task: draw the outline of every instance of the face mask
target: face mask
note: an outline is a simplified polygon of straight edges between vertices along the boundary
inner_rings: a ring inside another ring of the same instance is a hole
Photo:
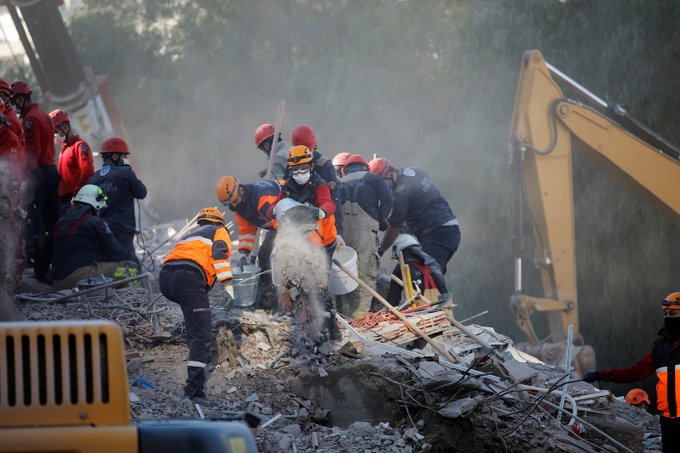
[[[57,146],[61,146],[65,139],[60,134],[56,133],[54,135],[54,141]]]
[[[666,331],[673,337],[680,337],[680,317],[664,317],[664,326]]]
[[[308,171],[297,173],[293,175],[293,179],[299,184],[302,185],[306,184],[309,180],[311,175],[311,173],[308,169]]]

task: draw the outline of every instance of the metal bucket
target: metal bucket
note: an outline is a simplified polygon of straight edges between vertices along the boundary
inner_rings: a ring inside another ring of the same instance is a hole
[[[331,295],[342,295],[350,293],[358,287],[358,283],[350,277],[342,270],[334,264],[331,267],[329,281],[329,291]],[[349,271],[356,275],[358,274],[358,261],[356,251],[352,248],[348,246],[340,246],[335,249],[333,257],[346,267]]]
[[[234,292],[234,305],[240,307],[251,307],[255,302],[261,268],[256,265],[245,265],[242,272],[240,272],[240,267],[232,268],[232,280]]]

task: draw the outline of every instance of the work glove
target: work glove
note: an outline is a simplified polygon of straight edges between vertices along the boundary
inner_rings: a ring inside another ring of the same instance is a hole
[[[242,253],[237,262],[237,267],[241,269],[241,273],[242,272],[244,271],[244,267],[247,263],[247,259],[249,255],[249,253]]]
[[[267,169],[263,169],[265,170],[261,170],[259,173],[260,178],[264,178],[267,174]]]
[[[325,218],[326,216],[326,214],[324,210],[320,208],[319,207],[317,215],[319,220],[321,220]]]
[[[600,379],[599,374],[597,371],[589,371],[583,376],[582,381],[589,383],[591,383],[599,380]]]
[[[377,252],[378,258],[381,258],[383,255],[385,251],[384,250],[381,245],[380,247],[379,245]]]
[[[130,162],[129,159],[125,158],[123,158],[122,161],[121,165],[124,166],[128,166],[128,167],[130,166]]]
[[[386,231],[389,225],[389,223],[385,220],[384,220],[379,223],[379,231],[383,232]]]
[[[234,299],[234,289],[232,284],[230,283],[225,285],[224,287],[225,291],[232,300]]]

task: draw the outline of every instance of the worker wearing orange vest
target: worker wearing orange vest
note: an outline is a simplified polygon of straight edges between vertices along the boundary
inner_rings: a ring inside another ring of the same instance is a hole
[[[216,208],[205,208],[200,211],[197,217],[198,228],[184,235],[165,259],[159,275],[159,284],[161,292],[166,298],[180,305],[186,324],[186,335],[189,352],[185,396],[194,399],[206,399],[205,387],[209,374],[207,368],[211,362],[212,328],[211,314],[208,293],[217,280],[225,285],[225,289],[233,298],[232,275],[230,262],[231,248],[231,241],[221,213]]]
[[[680,396],[680,292],[675,292],[668,295],[662,302],[662,308],[664,312],[664,326],[658,333],[659,337],[655,342],[651,350],[633,366],[629,368],[590,371],[584,375],[583,380],[587,382],[599,381],[625,383],[639,381],[655,373],[657,378],[656,390],[657,406],[660,416],[663,449],[664,453],[680,452]]]
[[[94,173],[93,155],[90,146],[76,134],[72,130],[69,116],[65,111],[57,109],[52,111],[49,115],[56,134],[63,138],[58,164],[60,179],[58,190],[58,195],[62,214],[70,206],[72,197],[83,187]]]
[[[287,162],[289,176],[282,188],[282,192],[277,202],[284,198],[288,198],[303,204],[307,204],[317,209],[317,227],[309,236],[310,241],[324,248],[327,258],[328,268],[330,269],[332,257],[335,250],[337,233],[334,214],[336,210],[336,205],[332,198],[330,188],[326,181],[313,171],[314,164],[312,152],[304,145],[292,146],[289,152]],[[323,332],[327,339],[336,340],[340,338],[340,334],[333,310],[333,303],[328,290],[328,280],[325,286],[319,288],[320,300],[323,301],[326,312]],[[271,218],[274,206],[273,205],[268,216]]]
[[[281,187],[277,181],[271,180],[262,180],[252,184],[243,184],[236,178],[232,176],[224,176],[217,181],[216,193],[218,200],[234,212],[238,229],[238,236],[239,242],[238,249],[240,256],[236,265],[242,269],[255,247],[258,227],[267,231],[257,253],[257,257],[260,268],[264,272],[272,268],[270,256],[273,248],[276,231],[271,221],[267,216],[270,208],[275,204],[281,193]],[[257,289],[256,302],[253,308],[274,309],[276,305],[276,293],[272,283],[271,273],[267,272],[261,275]]]

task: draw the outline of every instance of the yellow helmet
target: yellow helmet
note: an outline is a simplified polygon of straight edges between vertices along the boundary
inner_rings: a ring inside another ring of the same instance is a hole
[[[196,222],[205,221],[213,223],[224,224],[223,215],[215,208],[204,208],[199,211]]]
[[[306,146],[302,145],[294,146],[289,150],[287,161],[287,166],[292,167],[307,164],[312,161],[312,154],[310,150]]]
[[[680,309],[680,292],[673,292],[667,296],[662,302],[662,308],[670,310],[676,310]]]
[[[216,195],[219,201],[224,205],[232,204],[236,200],[240,186],[240,182],[237,178],[230,176],[222,176],[218,181],[216,187]]]

